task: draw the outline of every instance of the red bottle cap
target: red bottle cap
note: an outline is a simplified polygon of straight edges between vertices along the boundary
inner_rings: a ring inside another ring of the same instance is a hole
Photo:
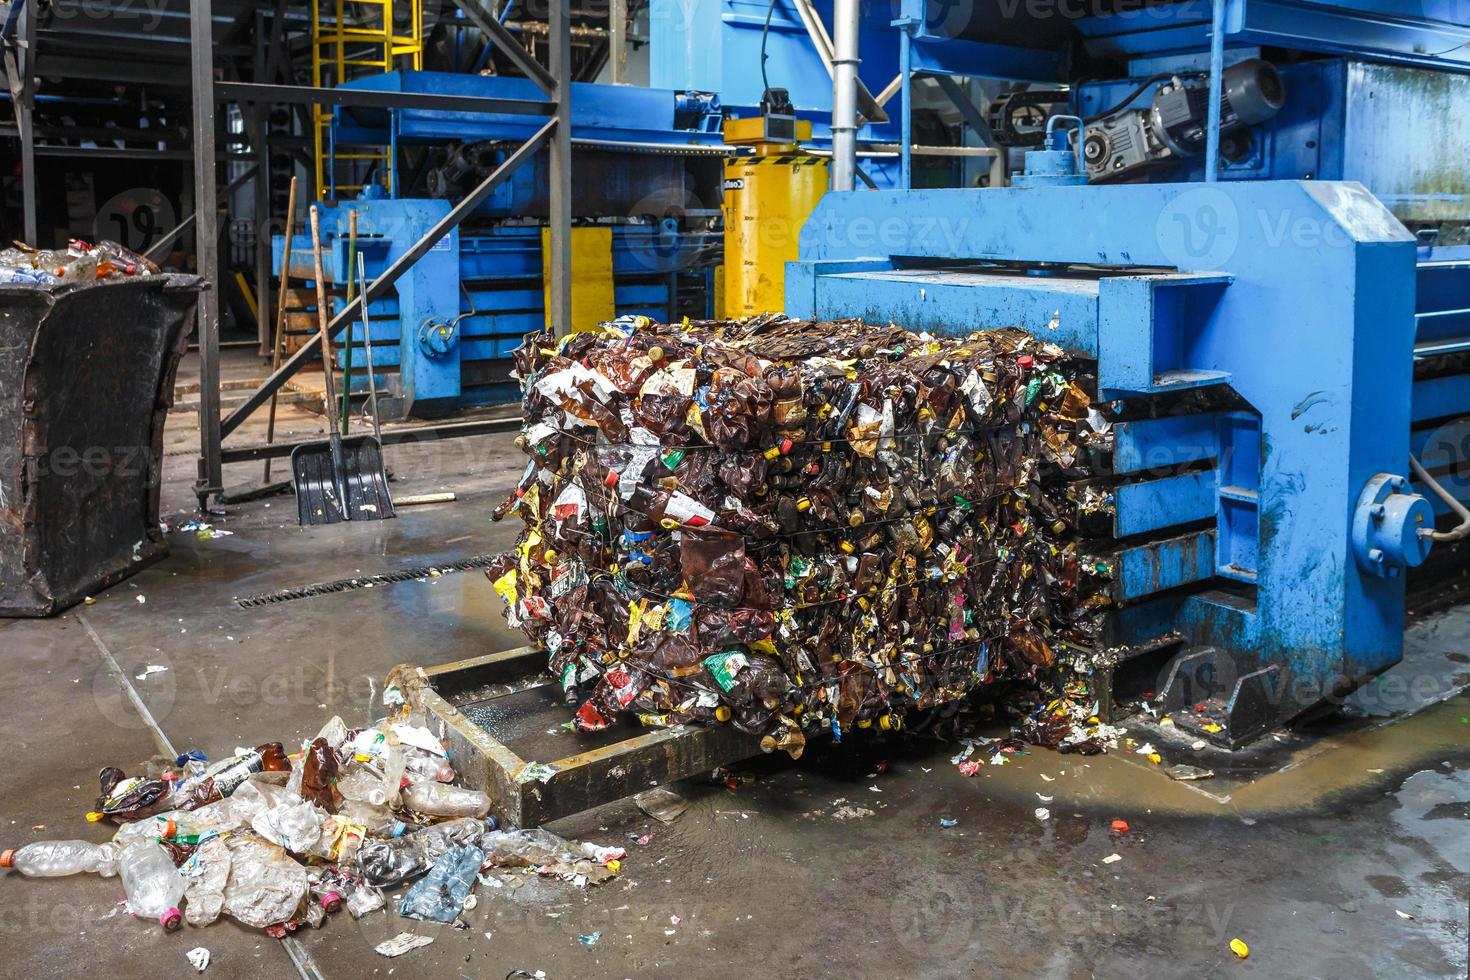
[[[794,446],[793,440],[789,438],[782,439],[780,446],[780,451],[783,456],[789,454]]]
[[[606,487],[611,488],[616,486],[619,481],[619,474],[615,471],[609,470],[603,482]]]
[[[334,913],[341,907],[343,899],[339,892],[333,891],[329,891],[321,895],[320,904],[324,911],[330,913]]]
[[[1017,358],[1017,365],[1023,370],[1029,370],[1035,365],[1034,357],[1030,355],[1022,355]]]
[[[171,908],[158,918],[166,931],[174,931],[180,929],[182,922],[182,917],[178,908]]]

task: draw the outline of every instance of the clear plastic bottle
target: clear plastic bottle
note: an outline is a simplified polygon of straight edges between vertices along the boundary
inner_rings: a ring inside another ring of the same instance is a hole
[[[425,815],[444,817],[472,817],[483,818],[489,814],[490,799],[484,792],[472,790],[443,783],[424,780],[409,784],[401,793],[403,805],[408,809]]]
[[[453,766],[444,758],[422,750],[413,748],[406,750],[406,772],[412,779],[424,779],[447,783],[451,782],[457,777]]]
[[[129,910],[134,916],[156,918],[169,932],[178,929],[183,921],[180,906],[187,882],[179,873],[168,853],[159,844],[139,840],[123,849],[119,861],[119,869],[127,896]]]
[[[224,896],[224,912],[248,927],[261,929],[291,920],[308,891],[308,874],[306,868],[279,847],[253,835],[237,835],[226,839],[231,851],[232,865]]]
[[[374,799],[370,802],[381,803],[396,809],[400,803],[400,790],[406,763],[406,755],[402,746],[394,744],[388,749],[384,757],[384,772],[381,786],[383,796],[381,800]]]
[[[217,836],[204,841],[180,870],[186,881],[185,899],[185,916],[189,925],[195,927],[207,926],[217,919],[223,907],[224,895],[232,864],[231,853],[225,839]]]
[[[84,872],[96,873],[105,877],[112,877],[118,873],[119,847],[111,842],[100,844],[77,840],[40,841],[0,852],[0,868],[10,869],[29,877],[59,877]]]

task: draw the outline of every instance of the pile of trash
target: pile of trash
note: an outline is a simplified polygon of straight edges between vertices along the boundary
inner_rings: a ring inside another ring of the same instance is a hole
[[[856,322],[799,322],[776,317],[667,326],[629,316],[562,339],[533,334],[515,356],[523,391],[524,428],[516,443],[530,458],[521,480],[494,516],[517,515],[524,523],[515,551],[500,557],[488,573],[511,623],[545,651],[582,731],[603,729],[627,712],[647,726],[726,722],[762,738],[762,748],[800,754],[807,733],[900,728],[906,711],[952,702],[982,684],[1011,679],[1059,689],[1098,644],[1112,569],[1082,552],[1072,479],[1110,445],[1109,424],[1092,408],[1094,380],[1059,348],[1013,328],[942,338]]]
[[[92,245],[78,239],[70,239],[66,250],[37,249],[18,243],[0,251],[0,283],[41,287],[91,284],[98,281],[159,274],[161,268],[148,258],[113,241],[104,240]]]
[[[113,766],[100,771],[101,794],[87,820],[120,824],[111,841],[47,840],[0,852],[0,867],[30,877],[54,877],[86,872],[121,878],[129,912],[170,929],[207,926],[223,915],[279,938],[304,925],[317,926],[344,906],[354,919],[387,906],[384,890],[408,886],[397,906],[402,917],[445,923],[457,922],[482,869],[504,868],[563,879],[582,887],[611,879],[620,870],[624,849],[574,844],[544,830],[497,830],[486,793],[454,785],[456,774],[444,745],[406,707],[371,728],[352,730],[337,716],[292,756],[276,741],[210,763],[196,750],[131,778]]]

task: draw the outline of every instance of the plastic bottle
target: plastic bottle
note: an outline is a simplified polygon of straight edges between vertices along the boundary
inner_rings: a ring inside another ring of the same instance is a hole
[[[112,877],[118,873],[119,847],[113,843],[98,844],[77,840],[40,841],[0,852],[0,868],[11,869],[28,877],[59,877],[84,872],[95,873],[105,877]]]
[[[168,801],[178,810],[191,810],[230,796],[253,774],[261,772],[284,772],[291,768],[281,742],[264,743],[249,752],[224,759],[210,766],[201,773],[183,782]]]
[[[231,851],[222,837],[212,837],[202,843],[180,870],[185,879],[185,918],[189,925],[195,927],[207,926],[217,919],[223,907],[224,895],[232,865]]]
[[[167,852],[157,843],[138,841],[123,849],[119,862],[119,869],[127,896],[129,910],[134,916],[156,918],[169,932],[178,929],[183,921],[180,906],[187,882],[178,872]]]
[[[408,809],[426,815],[442,817],[471,817],[484,818],[489,814],[490,798],[483,792],[425,780],[411,783],[402,792],[402,803]]]
[[[396,809],[400,803],[400,791],[403,778],[406,760],[404,748],[399,744],[390,746],[384,756],[384,771],[381,783],[381,799],[374,799],[370,802],[380,803]]]
[[[339,767],[336,751],[325,737],[318,736],[308,748],[301,766],[301,796],[330,814],[337,812],[339,798],[334,789]]]
[[[85,816],[90,823],[110,818],[118,821],[135,820],[165,810],[174,808],[166,798],[170,795],[171,785],[165,780],[140,776],[128,777],[117,767],[106,767],[99,772],[99,794],[96,808]]]
[[[307,869],[277,846],[252,834],[227,837],[232,865],[224,896],[224,911],[248,927],[262,929],[292,919],[308,889]]]
[[[456,845],[477,842],[484,833],[493,827],[493,823],[471,817],[466,817],[438,824],[393,840],[365,843],[357,853],[357,868],[361,877],[375,887],[391,887],[427,872],[444,852]]]
[[[457,777],[453,766],[444,758],[423,750],[410,748],[406,750],[406,759],[405,771],[411,778],[432,780],[447,783],[451,782]]]
[[[400,905],[400,916],[448,924],[454,922],[462,912],[466,899],[474,887],[479,869],[484,859],[484,852],[478,847],[471,844],[462,844],[450,848],[438,858],[427,875],[411,887]]]

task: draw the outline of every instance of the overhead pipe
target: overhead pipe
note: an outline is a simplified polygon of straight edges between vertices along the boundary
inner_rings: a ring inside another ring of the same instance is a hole
[[[834,0],[833,106],[831,124],[833,147],[831,186],[833,191],[850,191],[854,189],[856,165],[857,94],[859,55],[860,0]]]

